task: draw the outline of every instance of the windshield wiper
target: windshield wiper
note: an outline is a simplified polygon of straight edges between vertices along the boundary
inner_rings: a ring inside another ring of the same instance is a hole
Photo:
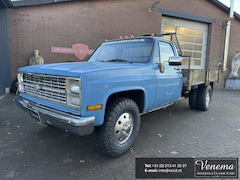
[[[103,62],[126,62],[133,63],[129,61],[124,59],[120,59],[116,58],[117,59],[105,60],[100,61]]]

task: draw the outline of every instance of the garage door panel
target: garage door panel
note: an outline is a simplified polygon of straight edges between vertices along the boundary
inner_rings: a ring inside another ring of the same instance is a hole
[[[176,19],[168,17],[163,17],[162,20],[162,33],[176,32],[180,46],[182,51],[182,55],[187,56],[191,56],[191,69],[205,69],[206,59],[207,44],[208,32],[208,24],[192,21],[181,19]],[[183,68],[187,68],[188,64],[188,60],[186,58],[183,62]],[[174,38],[173,41],[176,45],[177,43],[175,39]],[[178,45],[177,48],[179,48]]]

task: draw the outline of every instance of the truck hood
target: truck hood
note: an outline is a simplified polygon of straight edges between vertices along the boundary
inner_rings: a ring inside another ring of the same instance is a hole
[[[136,68],[137,65],[139,67],[140,64],[134,64],[122,62],[69,62],[67,63],[45,64],[43,65],[26,66],[26,67],[19,68],[19,72],[37,73],[42,74],[47,74],[65,76],[78,77],[82,74],[88,73],[91,72],[104,71],[122,69]]]

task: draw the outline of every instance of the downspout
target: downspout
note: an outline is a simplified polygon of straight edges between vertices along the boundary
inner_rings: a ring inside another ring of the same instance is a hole
[[[234,16],[234,0],[230,0],[230,10],[229,19],[231,19],[227,22],[226,33],[225,38],[224,53],[223,67],[223,71],[226,71],[227,69],[227,62],[229,47],[230,31],[231,24],[231,20]]]

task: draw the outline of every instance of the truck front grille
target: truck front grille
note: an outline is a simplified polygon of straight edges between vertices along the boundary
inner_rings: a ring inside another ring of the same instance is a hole
[[[23,84],[24,92],[29,95],[41,99],[56,103],[65,105],[67,104],[66,85],[66,78],[62,77],[38,74],[32,74],[24,73],[23,76]]]

